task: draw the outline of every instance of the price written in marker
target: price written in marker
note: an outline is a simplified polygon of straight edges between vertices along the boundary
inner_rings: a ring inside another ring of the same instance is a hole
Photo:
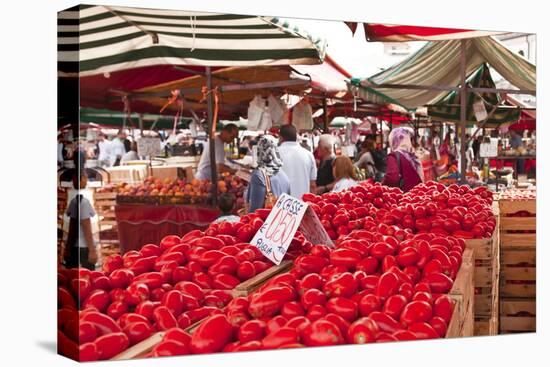
[[[316,240],[324,242],[328,238],[328,244],[333,245],[312,209],[304,202],[287,194],[281,194],[266,220],[254,237],[251,242],[254,245],[269,259],[276,264],[280,264],[296,232],[301,225],[305,214],[308,222],[307,228],[321,229],[322,233],[316,233]],[[317,226],[315,221],[319,222]],[[305,235],[308,238],[307,232]]]

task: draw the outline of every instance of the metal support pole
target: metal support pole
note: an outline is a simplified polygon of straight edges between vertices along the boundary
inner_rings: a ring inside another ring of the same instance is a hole
[[[329,129],[329,121],[327,107],[327,100],[325,97],[323,100],[323,118],[324,116],[323,125],[323,131],[324,133],[328,133]]]
[[[211,169],[211,182],[212,202],[214,206],[217,206],[217,196],[218,192],[217,187],[217,166],[215,150],[216,145],[215,140],[216,137],[214,132],[213,109],[212,79],[211,71],[211,67],[206,67],[206,75],[207,97],[207,115],[208,127],[209,145],[209,149]]]
[[[463,39],[460,45],[461,50],[460,57],[461,74],[460,105],[460,125],[461,129],[460,136],[460,171],[461,177],[460,182],[465,185],[466,181],[466,102],[466,44],[467,40]]]

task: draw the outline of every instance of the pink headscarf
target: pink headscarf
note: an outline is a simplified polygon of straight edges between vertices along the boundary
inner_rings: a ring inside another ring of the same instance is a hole
[[[389,139],[390,147],[392,152],[398,152],[408,160],[416,170],[419,175],[423,181],[423,171],[420,163],[414,153],[414,149],[411,142],[414,135],[413,129],[406,127],[399,127],[394,129],[390,132]]]

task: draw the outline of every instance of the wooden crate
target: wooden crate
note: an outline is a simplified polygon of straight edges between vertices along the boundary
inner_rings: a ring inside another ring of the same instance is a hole
[[[500,277],[500,293],[502,297],[536,297],[536,252],[534,248],[525,246],[524,248],[504,248],[501,254]]]
[[[536,300],[533,298],[529,299],[521,298],[502,298],[500,302],[500,333],[535,332],[536,330]]]

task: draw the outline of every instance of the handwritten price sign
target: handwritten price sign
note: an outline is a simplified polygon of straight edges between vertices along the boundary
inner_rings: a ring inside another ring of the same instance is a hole
[[[327,244],[332,245],[330,239],[324,230],[313,210],[304,202],[287,194],[281,194],[266,220],[254,237],[251,242],[254,245],[269,259],[276,264],[280,264],[296,232],[302,223],[302,219],[306,216],[308,224],[307,228],[311,230],[305,231],[311,233],[312,228],[321,229],[321,234],[317,233],[315,235],[320,242],[313,243],[323,243],[328,239]],[[303,234],[308,238],[307,233]],[[317,225],[314,221],[319,222]]]

